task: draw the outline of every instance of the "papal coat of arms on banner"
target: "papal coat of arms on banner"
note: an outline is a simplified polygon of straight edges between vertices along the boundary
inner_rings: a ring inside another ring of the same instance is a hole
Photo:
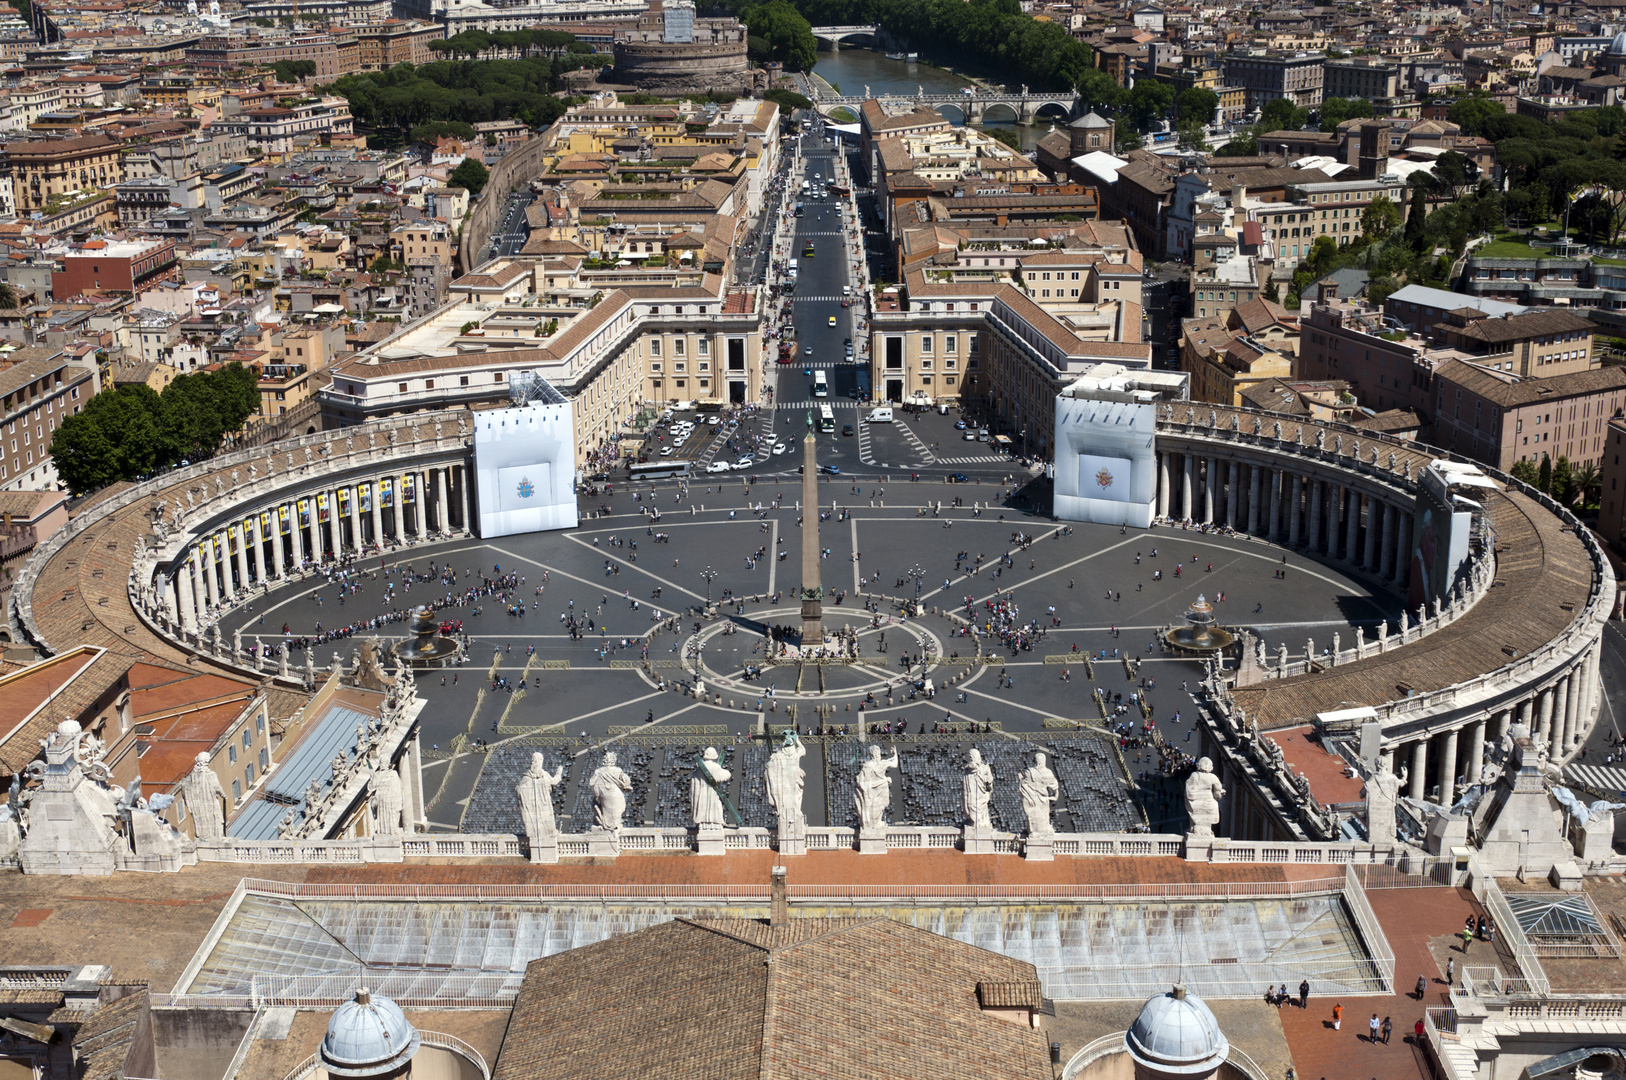
[[[535,491],[534,484],[527,478],[522,478],[517,485],[517,490],[518,496],[522,499],[529,499],[534,495]]]
[[[1095,480],[1099,487],[1104,489],[1110,488],[1114,480],[1113,474],[1106,468],[1102,467],[1095,475]]]

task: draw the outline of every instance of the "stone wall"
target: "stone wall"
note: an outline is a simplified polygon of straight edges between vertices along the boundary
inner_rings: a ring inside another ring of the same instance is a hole
[[[491,170],[487,184],[464,221],[458,252],[459,274],[469,274],[482,260],[482,254],[509,194],[514,187],[539,173],[542,156],[547,140],[540,136],[534,136],[524,142],[512,146]]]
[[[645,91],[699,93],[714,90],[737,92],[752,85],[747,59],[747,46],[743,40],[736,43],[710,44],[655,44],[617,41],[614,46],[614,68],[611,77],[614,81],[634,85]]]

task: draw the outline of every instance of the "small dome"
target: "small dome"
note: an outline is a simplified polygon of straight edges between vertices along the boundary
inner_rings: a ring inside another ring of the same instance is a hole
[[[1171,992],[1154,997],[1147,1002],[1125,1037],[1127,1049],[1136,1062],[1161,1074],[1201,1076],[1214,1072],[1229,1054],[1229,1045],[1209,1007],[1199,998],[1186,992],[1183,986],[1177,985]]]
[[[1607,55],[1616,56],[1626,56],[1626,31],[1622,31],[1614,37],[1608,50]]]
[[[1092,110],[1084,116],[1070,123],[1068,127],[1083,129],[1104,129],[1109,126],[1108,122]]]
[[[373,995],[364,987],[356,992],[354,999],[341,1005],[331,1017],[321,1050],[323,1065],[329,1075],[343,1077],[366,1077],[389,1074],[404,1065],[415,1055],[420,1043],[419,1033],[406,1019],[400,1007],[386,997]]]

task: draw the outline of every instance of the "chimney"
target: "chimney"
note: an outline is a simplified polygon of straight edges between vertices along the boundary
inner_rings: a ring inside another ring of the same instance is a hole
[[[789,918],[786,878],[787,869],[783,866],[774,866],[771,871],[771,885],[770,889],[771,903],[770,926],[780,927],[788,924]]]
[[[1232,188],[1231,197],[1231,204],[1233,211],[1240,213],[1245,211],[1246,187],[1242,184],[1234,184]]]
[[[1338,299],[1339,289],[1337,282],[1328,278],[1318,282],[1318,302],[1327,303]]]

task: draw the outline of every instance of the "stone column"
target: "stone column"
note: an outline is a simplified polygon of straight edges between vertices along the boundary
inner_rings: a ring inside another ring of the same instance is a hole
[[[1218,499],[1218,493],[1220,470],[1217,458],[1211,456],[1206,459],[1206,471],[1203,483],[1203,523],[1210,524],[1214,523]]]
[[[203,575],[202,565],[204,556],[202,545],[198,543],[192,550],[189,560],[190,573],[195,606],[200,625],[207,611],[208,594]]]
[[[1274,468],[1267,471],[1266,476],[1270,502],[1267,540],[1278,541],[1282,534],[1282,490],[1286,482],[1282,471]]]
[[[1338,483],[1328,482],[1325,486],[1327,497],[1326,540],[1326,553],[1329,559],[1338,559],[1341,539],[1340,528],[1344,491]]]
[[[446,466],[434,471],[435,479],[435,528],[443,533],[450,531],[447,516]],[[1166,491],[1160,493],[1159,497],[1166,506]],[[1163,481],[1166,486],[1166,464],[1163,468]],[[1160,454],[1160,462],[1164,461]]]
[[[1411,768],[1408,779],[1410,797],[1414,799],[1424,799],[1426,790],[1426,770],[1428,762],[1428,747],[1429,737],[1425,735],[1418,738],[1413,747]]]
[[[1534,719],[1536,699],[1534,696],[1519,703],[1518,712],[1519,721],[1533,737],[1535,733]]]
[[[1550,687],[1539,692],[1538,707],[1539,726],[1532,731],[1532,739],[1551,740],[1552,736],[1551,728],[1554,702],[1554,690]]]
[[[300,521],[299,504],[300,499],[297,497],[291,500],[290,511],[290,521],[291,555],[296,571],[302,568],[305,560],[305,539]],[[314,509],[312,515],[314,521]]]
[[[204,571],[206,593],[209,605],[218,610],[222,601],[222,594],[220,580],[217,575],[223,570],[222,560],[216,558],[213,551],[205,546]],[[218,535],[207,539],[218,540]]]
[[[392,477],[393,498],[390,508],[390,525],[394,540],[398,543],[404,542],[404,531],[403,527],[404,517],[402,502],[402,492],[401,477],[397,475]]]
[[[238,576],[238,588],[245,590],[250,586],[250,580],[248,570],[246,549],[249,538],[249,531],[238,525],[239,541],[235,558]]]
[[[1381,553],[1378,575],[1381,580],[1392,581],[1394,572],[1395,546],[1395,535],[1397,524],[1397,517],[1391,504],[1384,502],[1379,504],[1382,508]]]
[[[1311,552],[1319,551],[1320,546],[1324,493],[1322,482],[1314,477],[1307,480],[1307,491],[1309,504],[1308,545]]]
[[[1504,709],[1498,714],[1494,737],[1498,745],[1507,734],[1512,723],[1513,709]]]
[[[472,497],[467,466],[458,465],[459,506],[462,516],[462,527],[464,531],[472,535],[473,531],[472,526],[473,510]]]
[[[1409,576],[1410,555],[1409,546],[1411,537],[1412,519],[1402,509],[1398,517],[1395,565],[1393,580],[1396,587],[1402,589],[1406,586]]]
[[[259,511],[252,511],[250,519],[251,523],[250,531],[253,538],[256,574],[259,582],[264,583],[269,581],[272,575],[268,571],[264,532],[261,522]]]
[[[1227,463],[1228,480],[1225,501],[1225,516],[1227,528],[1236,529],[1239,496],[1240,490],[1239,465],[1234,459]]]
[[[1483,761],[1486,737],[1487,720],[1482,719],[1471,726],[1470,734],[1469,758],[1466,769],[1466,781],[1469,786],[1479,783],[1483,773]]]
[[[350,530],[350,547],[353,553],[359,556],[363,548],[362,526],[356,490],[352,485],[347,514]]]
[[[1348,499],[1346,510],[1345,560],[1353,567],[1360,567],[1363,563],[1359,548],[1361,508],[1362,496],[1353,488],[1346,488]]]
[[[1449,807],[1455,800],[1455,785],[1459,736],[1459,729],[1453,728],[1446,733],[1442,756],[1438,768],[1437,777],[1440,793],[1440,802]]]
[[[1550,758],[1555,764],[1559,763],[1566,750],[1566,735],[1568,727],[1571,677],[1566,677],[1555,684],[1556,698],[1554,702],[1549,747]]]
[[[1249,465],[1249,490],[1247,508],[1247,530],[1250,535],[1259,535],[1260,525],[1261,471],[1258,465]]]
[[[1195,457],[1187,452],[1183,457],[1184,463],[1181,513],[1181,520],[1191,519],[1194,514],[1194,483]]]
[[[1364,569],[1370,573],[1376,573],[1379,567],[1380,549],[1379,543],[1383,527],[1382,502],[1374,498],[1368,498],[1366,502],[1366,513],[1367,517],[1363,564]]]
[[[1594,719],[1594,710],[1599,700],[1599,668],[1601,657],[1601,641],[1587,653],[1581,688],[1581,696],[1577,712],[1576,726],[1573,734],[1572,747],[1583,741]]]
[[[1290,547],[1297,547],[1300,539],[1300,505],[1301,499],[1302,477],[1295,473],[1291,479],[1291,495],[1287,504],[1288,526],[1288,543]]]
[[[177,565],[174,576],[177,598],[176,613],[183,631],[195,633],[197,626],[197,615],[192,564],[189,555],[183,562]]]
[[[380,505],[381,493],[378,476],[373,476],[369,482],[371,494],[370,499],[371,539],[374,544],[382,547],[383,542],[382,519],[382,513]]]

